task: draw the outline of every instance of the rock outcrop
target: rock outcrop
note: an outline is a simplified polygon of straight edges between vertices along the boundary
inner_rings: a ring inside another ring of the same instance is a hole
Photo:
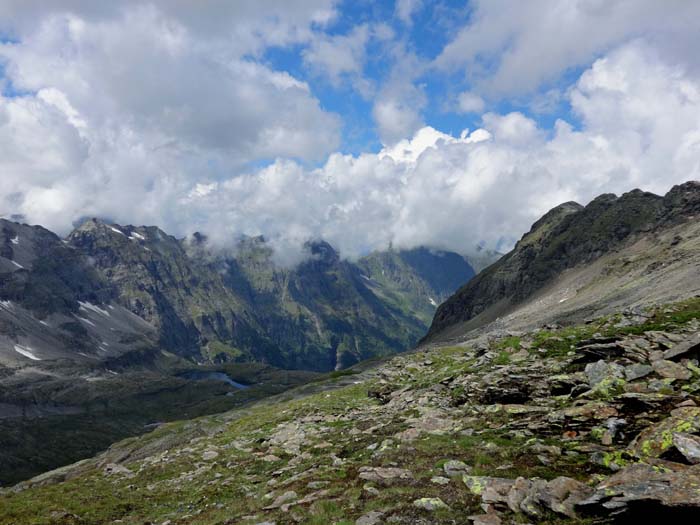
[[[426,341],[436,340],[455,335],[453,327],[462,326],[461,332],[478,327],[512,311],[568,269],[589,265],[604,255],[618,250],[637,239],[685,222],[696,221],[700,204],[700,182],[689,182],[675,187],[664,197],[636,190],[617,197],[611,194],[601,195],[584,207],[576,203],[566,203],[555,208],[535,223],[517,244],[513,250],[461,288],[439,307],[427,336]],[[655,261],[660,266],[664,261]]]

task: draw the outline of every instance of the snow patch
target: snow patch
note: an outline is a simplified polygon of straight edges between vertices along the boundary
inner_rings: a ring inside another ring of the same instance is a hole
[[[109,312],[89,302],[85,302],[79,301],[80,307],[81,309],[90,310],[103,315],[109,317],[111,316]]]
[[[32,360],[37,361],[41,361],[41,359],[34,354],[31,348],[20,345],[14,345],[14,350],[18,353]]]
[[[12,302],[8,300],[6,301],[0,301],[0,306],[4,308],[5,309],[12,309],[13,307]]]
[[[128,237],[132,240],[139,240],[144,241],[146,240],[145,237],[137,232],[131,232],[130,236]]]
[[[13,260],[11,260],[12,264],[14,264],[17,268],[24,269],[24,267],[20,264]]]
[[[434,299],[430,297],[428,297],[429,301],[432,306],[438,306]]]
[[[16,236],[10,240],[11,243],[15,245],[18,245],[19,243],[19,236]]]
[[[45,326],[49,327],[48,323],[44,322],[46,321],[40,320],[39,319],[39,323]]]
[[[94,327],[96,326],[93,322],[88,319],[78,316],[74,316],[78,319]]]
[[[114,232],[124,236],[126,236],[123,232],[116,228],[112,227],[109,228]]]

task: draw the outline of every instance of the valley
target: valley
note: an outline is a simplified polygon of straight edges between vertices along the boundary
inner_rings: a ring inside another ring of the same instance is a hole
[[[12,484],[37,474],[93,455],[120,439],[150,431],[163,422],[222,412],[328,375],[332,370],[341,370],[364,359],[389,355],[410,348],[425,332],[437,304],[474,274],[465,257],[427,249],[373,254],[356,263],[345,262],[328,243],[308,244],[309,259],[293,269],[280,267],[272,260],[272,251],[262,238],[244,238],[230,250],[212,249],[201,234],[179,240],[154,227],[128,227],[88,219],[64,240],[43,228],[0,220],[0,485]]]

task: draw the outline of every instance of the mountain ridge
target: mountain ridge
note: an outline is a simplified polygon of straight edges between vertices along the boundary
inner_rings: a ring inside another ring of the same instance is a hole
[[[476,328],[514,310],[529,297],[543,289],[565,271],[594,262],[603,256],[633,242],[636,237],[667,229],[681,222],[694,220],[700,209],[700,182],[692,181],[674,187],[663,197],[639,190],[633,190],[618,197],[612,194],[601,195],[584,207],[574,203],[566,203],[556,207],[538,220],[516,245],[513,250],[462,287],[438,308],[425,341],[432,341],[461,324]]]

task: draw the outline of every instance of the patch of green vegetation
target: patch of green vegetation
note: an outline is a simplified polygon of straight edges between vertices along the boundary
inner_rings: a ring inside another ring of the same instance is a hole
[[[210,341],[203,350],[203,352],[208,359],[213,362],[222,360],[222,357],[229,360],[234,361],[244,354],[241,350],[218,341]]]
[[[510,363],[511,361],[511,355],[508,351],[504,350],[502,350],[493,361],[494,365],[506,365]]]
[[[548,357],[563,357],[575,349],[575,345],[580,341],[588,338],[598,331],[598,323],[590,325],[567,327],[556,330],[543,330],[535,333],[533,345],[536,348],[545,350],[544,356]]]
[[[695,319],[700,319],[700,297],[694,297],[674,304],[661,306],[654,309],[650,318],[646,321],[638,325],[623,327],[609,327],[604,330],[605,335],[640,335],[648,331],[665,331],[685,324]]]
[[[342,377],[354,375],[359,374],[359,371],[358,371],[351,369],[347,369],[343,370],[339,370],[333,371],[328,374],[329,379],[337,379]]]
[[[504,350],[507,348],[511,348],[516,350],[520,348],[521,338],[517,336],[511,336],[502,338],[497,341],[494,346],[496,350]]]

